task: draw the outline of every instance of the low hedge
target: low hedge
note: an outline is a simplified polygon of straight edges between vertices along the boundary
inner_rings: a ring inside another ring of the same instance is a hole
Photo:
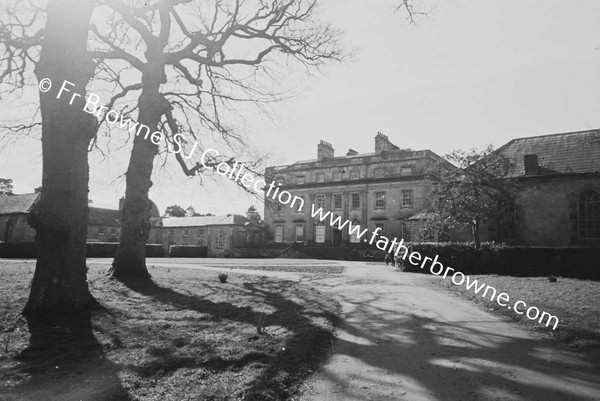
[[[37,250],[34,242],[24,242],[22,243],[0,243],[0,258],[37,258]],[[115,257],[119,244],[116,242],[88,242],[86,245],[86,256],[92,258]],[[163,257],[163,252],[162,245],[158,244],[146,244],[146,257]]]
[[[179,245],[171,245],[169,248],[169,257],[207,257],[208,250],[207,246],[180,245]]]
[[[600,248],[578,247],[542,247],[508,246],[491,243],[482,243],[479,249],[472,243],[408,243],[409,253],[417,252],[423,256],[433,258],[438,254],[438,259],[445,267],[449,266],[465,274],[491,274],[536,277],[553,275],[557,276],[596,280],[600,280]],[[410,263],[407,256],[406,260],[399,259],[400,265],[407,270],[429,273],[430,261],[423,269]],[[402,251],[398,254],[402,257]]]

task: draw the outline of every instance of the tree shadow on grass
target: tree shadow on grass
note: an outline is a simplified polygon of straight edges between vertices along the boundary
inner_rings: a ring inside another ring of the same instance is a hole
[[[266,305],[271,313],[262,313],[248,306],[237,306],[228,302],[216,302],[197,296],[183,293],[159,285],[153,281],[141,281],[129,280],[123,283],[133,291],[179,309],[186,309],[211,315],[215,318],[256,326],[259,332],[261,323],[266,327],[280,327],[289,332],[283,345],[278,349],[270,348],[264,352],[250,349],[241,355],[230,358],[217,355],[208,355],[203,359],[173,355],[168,350],[151,364],[137,369],[140,374],[149,375],[166,368],[173,370],[183,367],[190,368],[202,368],[212,371],[238,371],[251,365],[260,371],[244,389],[243,394],[245,400],[280,400],[287,399],[298,391],[299,387],[327,356],[333,339],[331,323],[335,316],[321,307],[318,293],[311,290],[307,292],[295,291],[296,283],[288,281],[244,283],[240,290],[259,299],[262,306]],[[270,337],[269,331],[261,334],[257,333],[256,337]],[[293,296],[293,301],[285,296]]]
[[[116,373],[116,366],[105,357],[101,346],[93,334],[90,313],[62,317],[58,320],[26,319],[30,336],[29,345],[15,358],[22,364],[21,368],[30,376],[29,380],[9,389],[6,395],[8,401],[19,400],[93,400],[105,400],[126,401],[131,399]]]

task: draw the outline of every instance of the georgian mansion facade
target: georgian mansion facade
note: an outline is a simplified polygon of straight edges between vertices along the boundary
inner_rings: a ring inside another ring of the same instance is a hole
[[[402,149],[392,143],[385,135],[378,133],[375,138],[374,153],[360,154],[352,149],[342,156],[335,156],[333,146],[327,142],[321,140],[317,147],[317,158],[288,165],[267,168],[265,172],[266,180],[282,183],[281,188],[304,200],[304,207],[300,210],[272,202],[265,203],[264,218],[267,229],[267,242],[282,243],[301,243],[337,247],[359,245],[359,238],[349,235],[347,229],[339,230],[330,226],[329,219],[323,222],[311,217],[312,207],[330,211],[343,221],[347,220],[371,231],[379,227],[382,235],[416,241],[421,239],[421,225],[428,217],[428,193],[430,186],[426,178],[426,171],[436,163],[448,162],[430,150]]]

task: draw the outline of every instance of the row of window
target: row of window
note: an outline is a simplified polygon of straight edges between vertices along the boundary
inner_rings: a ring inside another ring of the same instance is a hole
[[[106,236],[106,232],[104,227],[100,227],[98,230],[98,237],[101,237]],[[111,228],[110,231],[110,236],[114,237],[117,236],[117,229],[115,228]]]
[[[413,208],[413,189],[403,189],[401,192],[400,206],[403,208]],[[385,210],[386,208],[386,191],[378,191],[374,193],[374,208]],[[361,197],[359,192],[349,193],[349,205],[351,210],[357,210],[361,208]],[[343,207],[343,194],[332,194],[332,210],[341,210]],[[315,207],[326,210],[325,194],[315,195]],[[275,210],[279,213],[283,211],[283,205],[278,203]],[[297,210],[302,212],[302,209]]]
[[[326,226],[324,222],[317,222],[315,226],[315,243],[320,244],[325,243],[325,232]],[[294,241],[298,243],[303,243],[305,240],[305,224],[295,224]],[[284,239],[283,237],[284,229],[284,225],[275,225],[274,238],[274,243],[282,243]],[[386,235],[385,230],[385,223],[375,223],[375,230],[379,229],[378,234],[384,236]],[[360,239],[358,236],[358,230],[354,230],[350,237],[350,243],[359,243]],[[360,222],[357,218],[352,221],[352,226],[355,227],[360,226]],[[403,223],[403,230],[407,230],[407,225]],[[408,232],[409,237],[410,239],[410,232]]]
[[[347,169],[344,168],[333,172],[332,177],[332,181],[341,181],[347,179],[356,180],[361,178],[360,170],[352,169],[348,175]],[[286,179],[280,176],[276,177],[275,181],[280,182],[284,182],[291,184],[301,185],[310,181],[307,175],[296,175]],[[400,174],[403,176],[408,176],[413,174],[412,166],[405,166],[400,168]],[[379,168],[374,171],[374,178],[384,178],[386,175],[386,169],[382,168]],[[325,182],[325,175],[322,171],[315,174],[315,183],[321,183]]]

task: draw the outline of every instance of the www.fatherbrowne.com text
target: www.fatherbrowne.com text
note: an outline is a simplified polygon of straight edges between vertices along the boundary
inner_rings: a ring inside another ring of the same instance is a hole
[[[450,276],[453,285],[461,285],[465,284],[467,289],[485,298],[489,296],[490,301],[496,301],[498,305],[513,310],[520,315],[524,314],[530,320],[535,320],[547,327],[553,324],[553,331],[558,325],[559,321],[557,317],[545,311],[540,311],[537,307],[533,306],[527,308],[527,304],[522,299],[512,303],[508,294],[504,292],[498,294],[495,288],[468,276],[448,266],[444,267],[436,254],[434,258],[423,256],[417,251],[410,252],[403,239],[399,240],[394,237],[391,241],[386,237],[378,234],[381,228],[377,227],[371,234],[370,238],[363,241],[372,244],[377,239],[375,245],[378,249],[391,253],[405,261],[408,256],[408,262],[423,269],[430,262],[429,269],[430,273],[438,276],[443,274],[444,279]],[[363,229],[358,225],[353,225],[348,219],[342,223],[341,217],[336,216],[329,211],[325,212],[322,208],[317,209],[312,205],[311,214],[312,218],[317,218],[322,222],[328,220],[331,227],[342,230],[346,227],[350,236],[355,236],[359,240],[367,234],[368,229]]]
[[[448,266],[444,267],[438,259],[438,254],[433,259],[427,256],[423,257],[418,251],[410,252],[403,239],[398,241],[397,237],[390,241],[387,237],[379,234],[379,227],[372,232],[369,240],[363,240],[383,251],[393,253],[397,258],[402,251],[402,258],[405,262],[407,258],[409,263],[422,269],[430,262],[429,269],[432,275],[443,275],[444,280],[451,273],[451,280],[454,285],[465,285],[467,289],[471,290],[485,298],[490,292],[489,299],[501,306],[509,309],[520,315],[524,314],[529,319],[544,323],[547,327],[553,324],[553,330],[557,328],[559,322],[558,318],[533,306],[526,309],[527,305],[524,301],[520,300],[511,303],[509,294],[502,292],[498,294],[495,288],[477,280],[471,280],[470,276],[464,274]],[[215,170],[219,174],[225,176],[247,188],[252,188],[256,192],[300,211],[304,209],[304,199],[284,190],[280,191],[281,183],[271,182],[268,186],[265,180],[259,179],[247,172],[242,175],[244,168],[243,164],[237,162],[232,166],[225,162],[220,163],[215,167],[206,165],[206,158],[210,153],[214,153],[213,158],[220,154],[214,149],[206,149],[201,156],[201,162],[204,167]],[[143,135],[145,140],[149,139],[153,144],[158,145],[164,140],[163,133],[159,131],[150,132],[150,128],[100,104],[100,96],[90,92],[87,96],[83,111],[94,115],[99,118],[104,118],[109,125],[119,124],[120,129],[126,129],[137,136]],[[336,216],[329,211],[325,212],[322,208],[315,209],[314,203],[311,207],[311,217],[323,222],[329,218],[329,226],[341,230],[347,227],[350,236],[355,236],[359,241],[367,234],[368,229],[361,230],[360,225],[354,225],[348,220],[342,222],[341,217]],[[71,93],[69,104],[71,105],[81,95],[70,90],[75,84],[64,79],[55,98],[68,97],[67,93]],[[183,149],[182,142],[188,142],[182,134],[176,134],[173,139],[178,148],[168,148],[170,152],[181,153]],[[52,87],[52,81],[48,78],[42,78],[38,85],[40,92],[47,93]],[[198,145],[196,141],[188,156],[182,155],[189,160]]]

